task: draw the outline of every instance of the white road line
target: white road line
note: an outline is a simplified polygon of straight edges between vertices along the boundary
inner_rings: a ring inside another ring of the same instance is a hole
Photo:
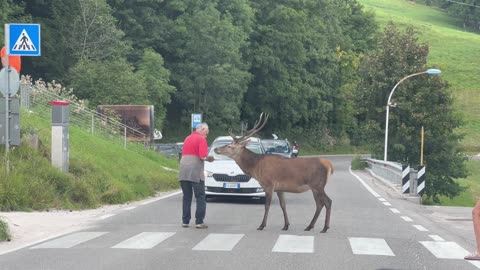
[[[181,191],[177,191],[167,195],[163,196],[147,201],[140,203],[140,205],[146,205],[151,203],[154,202],[168,198],[179,194],[183,192],[180,190]]]
[[[405,221],[409,222],[413,222],[413,221],[410,217],[406,216],[401,216],[401,218]]]
[[[79,232],[62,237],[33,247],[30,249],[49,248],[70,248],[74,246],[93,239],[103,235],[107,233],[108,232]]]
[[[429,235],[429,237],[433,239],[435,241],[445,241],[443,238],[437,235]]]
[[[128,211],[126,210],[131,210],[137,208],[134,206],[130,206],[132,207],[127,207],[122,210]]]
[[[390,208],[390,209],[393,213],[397,213],[397,214],[401,212],[397,209],[395,208]]]
[[[391,206],[391,203],[387,202],[383,202],[383,204],[387,206]]]
[[[427,231],[429,230],[424,227],[420,225],[411,225],[414,227],[418,230],[421,231]]]
[[[348,237],[353,254],[360,255],[378,255],[391,256],[395,256],[394,254],[384,239],[372,238],[362,238]]]
[[[112,247],[112,248],[131,249],[149,249],[154,247],[175,234],[174,232],[143,232],[136,235]]]
[[[280,235],[271,251],[274,252],[297,253],[314,253],[314,236],[306,236],[284,235]]]
[[[349,172],[354,176],[355,176],[360,183],[374,196],[377,198],[382,197],[377,193],[369,186],[358,176],[352,172],[351,167],[350,165],[349,168]]]
[[[464,249],[456,243],[454,242],[448,242],[428,241],[420,241],[420,243],[428,249],[435,257],[443,259],[463,259],[465,255],[466,256],[470,253]]]
[[[204,250],[225,251],[231,251],[234,247],[242,238],[245,234],[214,234],[210,234],[193,248],[193,250]]]
[[[101,220],[109,218],[116,215],[117,214],[107,214],[100,217],[100,219],[103,219]]]
[[[383,198],[378,198],[379,201],[386,202],[387,200]]]

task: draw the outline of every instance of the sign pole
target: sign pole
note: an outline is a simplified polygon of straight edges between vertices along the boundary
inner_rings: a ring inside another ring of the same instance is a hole
[[[6,174],[8,177],[9,173],[9,160],[8,156],[9,148],[9,95],[10,91],[9,86],[9,74],[10,70],[9,63],[9,28],[9,24],[5,24],[5,30],[4,28],[5,38],[5,51],[6,65],[5,67],[7,72],[5,72],[6,76],[6,80],[5,109],[5,158]]]

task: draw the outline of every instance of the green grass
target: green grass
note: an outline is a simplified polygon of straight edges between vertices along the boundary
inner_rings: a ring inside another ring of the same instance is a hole
[[[12,147],[9,155],[10,163],[10,175],[6,177],[4,159],[0,165],[0,211],[21,210],[25,211],[34,210],[42,210],[51,208],[64,209],[77,209],[92,208],[102,204],[123,203],[128,201],[141,199],[153,195],[157,192],[178,188],[177,176],[176,172],[164,169],[164,167],[178,169],[178,161],[166,158],[150,150],[145,150],[144,154],[124,149],[123,146],[101,138],[92,136],[74,126],[70,126],[69,133],[69,173],[65,174],[50,165],[51,132],[50,121],[35,115],[22,112],[21,118],[22,138],[22,144],[18,147]],[[26,134],[36,133],[40,135],[41,145],[38,150],[34,150],[25,143]],[[3,154],[5,149],[0,148]]]
[[[469,154],[478,154],[480,150],[480,79],[479,75],[480,53],[478,46],[480,42],[480,34],[464,31],[461,23],[435,7],[431,7],[409,1],[373,0],[359,0],[359,2],[376,13],[376,18],[380,25],[384,25],[389,21],[394,21],[399,27],[413,26],[418,32],[419,41],[429,44],[430,49],[427,66],[442,69],[442,78],[449,82],[454,99],[454,106],[456,113],[462,116],[465,124],[457,132],[466,135],[461,142],[464,151]],[[452,199],[441,196],[441,204],[452,206],[474,206],[480,193],[480,181],[478,177],[480,173],[480,162],[469,161],[467,165],[470,173],[470,177],[455,180],[461,185],[466,187],[466,191]]]
[[[374,11],[378,22],[382,25],[389,21],[393,21],[401,27],[412,25],[418,31],[420,41],[429,44],[430,48],[428,60],[428,66],[438,68],[442,70],[441,76],[451,85],[450,89],[454,97],[456,111],[464,117],[465,125],[458,130],[466,136],[461,143],[464,150],[470,153],[480,153],[480,97],[479,93],[480,89],[479,65],[480,53],[477,46],[480,42],[480,35],[464,31],[460,23],[442,11],[438,9],[409,1],[373,0],[358,0],[366,8]]]

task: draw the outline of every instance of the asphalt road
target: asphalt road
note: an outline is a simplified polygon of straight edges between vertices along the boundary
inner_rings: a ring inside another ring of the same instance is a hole
[[[473,247],[474,243],[469,214],[470,209],[425,207],[405,199],[393,188],[363,172],[348,170],[352,156],[329,156],[336,171],[327,185],[326,192],[333,201],[330,231],[324,234],[319,232],[323,227],[325,211],[321,214],[313,231],[307,232],[303,231],[312,218],[315,208],[312,193],[287,194],[286,201],[291,225],[288,231],[282,231],[283,220],[277,197],[273,201],[267,225],[263,231],[256,230],[261,221],[264,209],[263,205],[251,200],[234,200],[217,199],[208,202],[206,221],[210,227],[205,230],[181,227],[181,195],[176,195],[125,211],[104,219],[91,228],[66,235],[0,256],[0,269],[56,269],[60,270],[93,269],[247,269],[376,269],[380,270],[421,269],[449,270],[478,269],[480,265],[462,259]]]

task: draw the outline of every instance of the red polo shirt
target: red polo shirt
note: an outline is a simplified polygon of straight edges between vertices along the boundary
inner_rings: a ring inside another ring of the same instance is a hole
[[[205,158],[207,156],[208,152],[208,144],[206,138],[205,138],[201,135],[195,131],[194,131],[185,139],[182,152],[182,156],[189,155],[197,156],[201,158]]]
[[[13,67],[19,74],[21,70],[21,57],[19,56],[9,56],[9,66]],[[0,57],[3,58],[6,56],[6,49],[4,45],[0,51]]]

